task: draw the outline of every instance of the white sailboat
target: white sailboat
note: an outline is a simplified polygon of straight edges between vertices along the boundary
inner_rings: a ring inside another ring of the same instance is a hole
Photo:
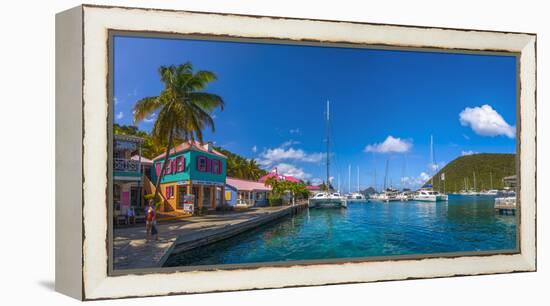
[[[345,197],[338,192],[331,192],[330,175],[330,106],[329,101],[327,101],[326,108],[327,137],[327,141],[326,174],[326,182],[327,190],[323,192],[318,193],[309,199],[308,203],[308,207],[313,208],[347,208],[347,202]]]
[[[431,202],[444,201],[448,201],[448,195],[434,190],[433,189],[433,174],[431,180],[432,184],[426,184],[416,192],[413,198],[416,201],[426,201]],[[430,168],[436,168],[431,170],[436,170],[437,174],[437,167],[435,163],[433,143],[433,135],[430,138]]]
[[[351,183],[348,183],[348,194],[346,194],[346,200],[348,203],[365,202],[367,201],[367,199],[364,195],[360,193],[359,178],[359,167],[357,167],[357,188],[356,192],[351,192]],[[347,182],[351,182],[351,166],[349,166],[348,168],[349,174],[348,172],[349,181]]]

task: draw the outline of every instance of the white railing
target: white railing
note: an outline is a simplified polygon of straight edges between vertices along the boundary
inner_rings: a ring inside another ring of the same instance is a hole
[[[114,161],[114,169],[115,171],[134,172],[139,172],[139,161],[128,159],[115,158]]]

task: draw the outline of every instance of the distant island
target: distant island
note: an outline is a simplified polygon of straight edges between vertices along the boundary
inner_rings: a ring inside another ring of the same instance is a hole
[[[437,172],[428,183],[433,183],[433,189],[451,193],[466,189],[486,190],[493,189],[502,189],[504,186],[502,178],[516,174],[515,164],[516,154],[510,154],[480,153],[458,157]],[[445,181],[441,180],[443,172]],[[474,184],[474,174],[475,176],[475,187]]]

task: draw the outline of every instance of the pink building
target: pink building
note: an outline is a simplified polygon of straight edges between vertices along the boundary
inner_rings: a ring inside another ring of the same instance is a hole
[[[225,198],[226,204],[233,206],[244,206],[248,207],[255,206],[263,206],[268,204],[268,194],[271,190],[271,186],[266,186],[263,182],[259,182],[234,178],[230,177],[226,177],[226,185]]]
[[[271,170],[271,172],[263,176],[258,181],[264,183],[267,179],[271,178],[275,178],[278,180],[283,180],[287,181],[296,182],[296,183],[301,182],[300,180],[292,176],[287,176],[279,174],[278,175],[277,168],[273,168],[273,170]]]

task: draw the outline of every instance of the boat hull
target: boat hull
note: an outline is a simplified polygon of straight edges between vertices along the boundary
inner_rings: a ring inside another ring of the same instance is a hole
[[[446,195],[431,195],[427,196],[415,196],[413,199],[413,200],[418,201],[433,202],[444,201],[448,201],[448,196]]]
[[[310,199],[308,203],[308,207],[313,208],[347,208],[347,201],[343,199],[336,199],[324,198],[322,199]]]

